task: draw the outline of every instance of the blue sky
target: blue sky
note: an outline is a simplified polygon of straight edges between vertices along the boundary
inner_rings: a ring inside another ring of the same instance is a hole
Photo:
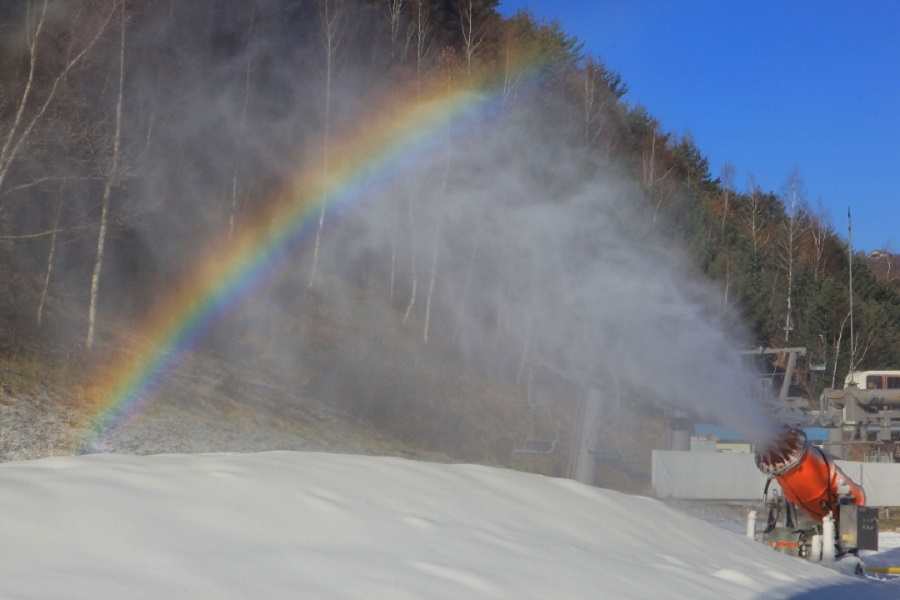
[[[584,42],[584,54],[601,58],[606,66],[620,72],[630,88],[624,99],[631,105],[642,104],[661,121],[663,129],[677,135],[689,133],[709,160],[712,174],[717,177],[726,161],[735,166],[734,185],[745,192],[749,173],[763,190],[780,193],[794,168],[802,176],[808,202],[815,208],[820,198],[835,230],[846,240],[848,208],[852,214],[852,240],[855,251],[890,248],[900,254],[900,0],[501,0],[499,11],[507,17],[526,7],[540,20],[558,20],[566,32]]]

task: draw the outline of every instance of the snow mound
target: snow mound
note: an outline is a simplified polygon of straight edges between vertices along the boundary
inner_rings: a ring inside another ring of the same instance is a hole
[[[0,595],[7,598],[128,599],[335,598],[433,599],[726,598],[897,598],[898,585],[844,576],[829,569],[777,554],[761,545],[648,498],[626,495],[565,480],[481,466],[436,464],[403,459],[306,452],[267,452],[255,454],[207,454],[135,456],[102,454],[0,464],[0,503],[4,524],[0,545]]]

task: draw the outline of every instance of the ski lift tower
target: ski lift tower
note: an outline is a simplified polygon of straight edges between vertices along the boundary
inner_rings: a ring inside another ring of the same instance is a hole
[[[805,347],[776,348],[760,347],[753,350],[744,351],[740,354],[749,355],[775,355],[786,358],[780,389],[777,396],[770,399],[764,399],[775,404],[774,408],[784,414],[793,414],[799,418],[799,413],[808,409],[808,402],[797,398],[793,398],[789,395],[798,356],[805,356],[807,351]],[[774,373],[771,373],[771,382],[774,383]]]
[[[577,432],[571,472],[574,480],[589,485],[595,485],[596,457],[590,446],[601,415],[602,407],[602,400],[599,388],[595,386],[591,386],[586,389],[582,405],[580,424],[580,428]]]

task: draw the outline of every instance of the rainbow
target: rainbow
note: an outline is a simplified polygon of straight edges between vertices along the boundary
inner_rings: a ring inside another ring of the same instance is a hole
[[[214,326],[287,262],[317,230],[319,215],[324,205],[329,213],[341,212],[366,201],[422,154],[440,147],[452,129],[485,123],[499,112],[499,94],[476,88],[448,89],[446,85],[420,94],[414,102],[387,102],[374,118],[367,118],[364,131],[333,142],[328,163],[311,164],[300,170],[269,208],[230,237],[211,245],[179,285],[164,295],[166,299],[154,307],[133,338],[141,340],[141,347],[121,351],[88,386],[90,393],[86,432],[77,442],[75,453],[97,451],[104,441],[119,432],[152,402],[153,394]]]

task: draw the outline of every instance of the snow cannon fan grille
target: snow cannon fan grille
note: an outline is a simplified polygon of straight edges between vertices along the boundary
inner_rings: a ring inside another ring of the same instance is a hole
[[[802,460],[808,449],[807,435],[801,429],[786,428],[777,438],[764,448],[756,451],[755,458],[756,464],[760,471],[769,475],[776,475],[786,472],[798,464]]]

